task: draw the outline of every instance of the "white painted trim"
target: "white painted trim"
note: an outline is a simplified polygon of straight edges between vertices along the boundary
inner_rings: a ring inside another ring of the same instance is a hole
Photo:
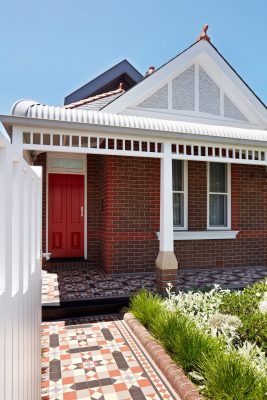
[[[84,154],[62,153],[64,152],[59,153],[55,152],[48,152],[47,155],[47,170],[49,173],[70,174],[74,175],[79,174],[77,175],[85,174],[86,172],[86,155]],[[50,162],[50,160],[55,158],[68,159],[73,159],[82,160],[83,162],[83,167],[82,169],[68,168],[59,168],[51,167]]]
[[[232,239],[236,239],[237,235],[238,235],[239,231],[226,230],[218,231],[195,231],[181,230],[179,231],[174,231],[173,235],[174,237],[174,241],[198,240],[219,240]],[[159,232],[156,233],[157,239],[159,239],[160,232],[159,234]]]
[[[172,157],[171,142],[164,142],[164,156],[161,160],[160,167],[160,251],[173,251],[173,195],[172,188],[173,190],[172,177]]]
[[[47,152],[46,154],[46,245],[45,247],[47,255],[48,253],[48,171],[47,167],[48,163],[47,158]],[[43,188],[42,189],[43,191]]]
[[[173,106],[172,105],[172,81],[169,81],[168,84],[168,110],[171,111]]]
[[[84,259],[87,259],[88,256],[87,253],[87,204],[88,200],[87,195],[87,159],[86,154],[82,155],[73,154],[67,153],[52,153],[52,155],[56,154],[63,158],[67,158],[74,157],[79,158],[84,157],[84,168],[83,172],[79,172],[78,173],[76,169],[74,173],[72,169],[61,169],[56,170],[52,169],[48,170],[48,160],[51,155],[50,153],[46,153],[46,244],[45,248],[48,255],[48,232],[49,228],[48,223],[48,212],[49,208],[48,199],[49,198],[48,193],[49,188],[48,181],[48,176],[50,173],[57,174],[84,175]]]
[[[85,166],[84,185],[84,242],[84,258],[86,261],[88,257],[87,250],[88,252],[87,245],[88,239],[87,234],[88,236],[87,227],[87,205],[88,201],[87,182],[87,158],[85,155]]]
[[[217,116],[203,112],[197,111],[192,111],[168,109],[162,109],[142,108],[130,107],[126,109],[120,114],[127,116],[133,116],[160,119],[174,121],[182,121],[192,123],[224,126],[240,128],[249,129],[261,129],[261,125],[257,123],[238,120],[225,117]]]
[[[195,63],[195,110],[194,114],[197,114],[203,116],[203,112],[202,115],[199,111],[199,64],[197,63]],[[189,114],[192,115],[192,112]]]
[[[174,193],[183,193],[184,195],[184,207],[183,211],[184,217],[184,226],[174,226],[174,231],[176,231],[188,229],[188,162],[187,160],[183,160],[183,182],[184,190],[179,192],[180,191],[172,191],[172,195]]]
[[[213,240],[232,239],[236,239],[236,237],[239,232],[240,231],[225,230],[219,231],[215,230],[217,231],[186,231],[174,232],[174,240]]]
[[[210,162],[208,162],[207,165],[207,230],[216,231],[227,231],[231,230],[231,164],[225,162],[225,163],[227,170],[227,193],[222,193],[227,196],[227,225],[226,227],[218,226],[219,227],[211,226],[209,224],[209,197],[210,193],[209,189],[210,171]]]

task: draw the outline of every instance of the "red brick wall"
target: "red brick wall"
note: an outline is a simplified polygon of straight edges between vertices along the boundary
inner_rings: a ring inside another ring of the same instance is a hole
[[[127,271],[131,272],[138,271],[148,271],[155,269],[155,260],[157,256],[159,244],[154,234],[159,230],[159,203],[160,199],[159,188],[160,167],[159,160],[153,159],[111,156],[107,156],[102,158],[101,179],[101,188],[103,208],[101,222],[101,253],[100,258],[102,267],[108,272],[112,272]]]
[[[99,234],[101,215],[101,199],[100,186],[101,164],[101,156],[97,155],[88,155],[87,158],[87,221],[87,258],[90,265],[95,267],[99,266],[99,255],[100,251]]]
[[[159,242],[155,238],[155,232],[159,231],[160,175],[160,161],[156,159],[110,156],[87,155],[87,177],[88,199],[87,209],[88,233],[88,259],[89,265],[102,267],[106,272],[129,272],[154,270],[159,247]],[[232,203],[232,229],[240,231],[236,240],[175,241],[175,252],[181,269],[200,268],[214,268],[244,266],[267,265],[267,176],[265,168],[260,166],[232,165],[231,170],[232,191],[231,195]],[[207,170],[205,162],[188,162],[188,173],[189,177],[188,188],[188,220],[189,230],[205,230],[207,218]],[[43,166],[43,251],[45,251],[46,200],[45,190],[46,186],[46,156],[44,152],[37,157],[35,164]]]
[[[266,180],[267,176],[265,167],[232,164],[231,169],[231,179],[232,225],[232,229],[240,231],[236,240],[212,240],[190,241],[175,241],[175,252],[181,269],[200,268],[242,267],[246,266],[267,265],[267,205]],[[188,190],[189,198],[189,230],[205,230],[206,225],[207,197],[206,163],[202,162],[188,162],[189,180],[189,186]]]
[[[197,162],[188,162],[188,225],[188,229],[194,231],[205,230],[207,225],[207,210],[206,206],[207,202],[207,164],[204,162]]]

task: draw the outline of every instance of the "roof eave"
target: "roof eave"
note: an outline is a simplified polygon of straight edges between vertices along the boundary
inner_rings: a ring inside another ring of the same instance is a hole
[[[150,129],[144,129],[129,127],[124,127],[76,122],[53,120],[33,118],[29,117],[12,116],[6,115],[0,115],[0,120],[4,126],[7,132],[11,132],[13,126],[43,128],[63,129],[73,131],[73,129],[80,131],[86,131],[105,134],[109,133],[121,135],[133,135],[143,137],[151,137],[172,140],[176,140],[180,139],[185,140],[194,140],[200,142],[205,142],[226,143],[234,145],[250,145],[260,147],[267,147],[267,131],[266,134],[266,141],[234,138],[220,137],[209,135],[200,135],[188,133],[170,132],[163,132]]]

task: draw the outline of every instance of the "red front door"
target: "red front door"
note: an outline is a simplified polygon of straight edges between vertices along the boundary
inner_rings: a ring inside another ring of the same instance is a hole
[[[51,258],[72,257],[84,257],[84,176],[80,175],[58,174],[49,174],[48,178],[49,180],[49,191],[48,202],[49,206],[48,215],[48,251],[52,253]]]

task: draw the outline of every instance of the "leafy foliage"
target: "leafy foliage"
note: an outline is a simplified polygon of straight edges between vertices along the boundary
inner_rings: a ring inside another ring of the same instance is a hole
[[[246,288],[243,292],[234,292],[224,291],[217,287],[208,292],[190,292],[176,294],[171,292],[171,285],[167,289],[167,296],[165,300],[144,290],[140,292],[131,299],[130,310],[143,325],[147,327],[156,339],[160,341],[170,355],[194,381],[201,385],[203,392],[208,399],[219,400],[260,400],[267,399],[267,362],[266,355],[263,350],[267,344],[265,302],[267,298],[265,282]]]
[[[223,297],[223,301],[220,305],[220,311],[223,313],[230,313],[239,317],[242,322],[242,324],[237,331],[240,337],[241,342],[247,340],[258,345],[263,351],[267,352],[267,314],[261,312],[260,305],[265,296],[267,289],[267,281],[257,283],[251,287],[248,287],[241,292],[234,292],[228,293]]]

